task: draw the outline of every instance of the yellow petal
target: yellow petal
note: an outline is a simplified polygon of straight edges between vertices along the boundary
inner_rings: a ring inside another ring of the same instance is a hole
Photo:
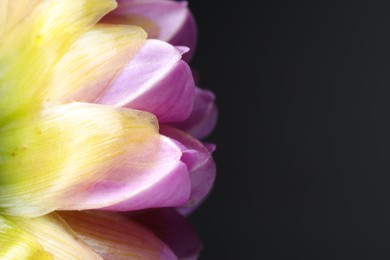
[[[4,217],[0,216],[0,259],[15,260],[25,259],[30,260],[39,260],[54,259],[51,254],[45,251],[34,237],[29,234],[22,229],[13,222]]]
[[[42,0],[1,0],[0,3],[0,39],[13,28],[24,19],[31,14],[31,10],[34,10],[37,5],[44,1]]]
[[[119,26],[99,24],[90,31],[85,34],[72,45],[71,49],[59,62],[54,69],[54,74],[51,83],[51,87],[46,100],[50,102],[56,101],[67,102],[73,101],[94,102],[103,93],[105,89],[115,77],[123,68],[139,49],[146,39],[146,34],[140,27],[132,26]]]
[[[71,228],[67,225],[65,221],[55,213],[54,213],[40,217],[32,218],[9,217],[15,223],[31,236],[35,238],[43,248],[57,259],[87,259],[85,260],[104,259],[84,243]],[[22,260],[26,258],[18,258]]]
[[[3,100],[0,104],[0,125],[7,123],[15,118],[28,115],[39,110],[50,86],[49,81],[54,66],[80,36],[91,29],[101,17],[116,6],[116,2],[112,0],[47,0],[35,5],[35,9],[30,10],[31,14],[23,19],[2,36],[0,44],[0,96]],[[15,12],[18,4],[8,6]],[[25,7],[22,12],[26,12]],[[15,20],[20,20],[20,16]]]
[[[71,103],[47,110],[43,117],[34,121],[24,122],[25,127],[11,128],[1,131],[0,148],[0,208],[8,214],[28,216],[38,216],[60,208],[66,200],[72,199],[72,195],[81,189],[87,189],[105,176],[108,172],[124,161],[123,156],[142,149],[144,142],[158,135],[158,126],[156,118],[152,114],[133,110],[93,104],[77,103]]]
[[[158,24],[152,20],[145,17],[134,14],[129,15],[129,14],[120,14],[116,15],[110,15],[106,17],[102,18],[104,22],[108,22],[114,24],[129,24],[141,27],[142,28],[148,33],[148,37],[156,39],[159,36],[160,32],[160,28]],[[126,8],[131,8],[131,4],[130,2],[128,6],[124,4],[123,7],[126,6]]]

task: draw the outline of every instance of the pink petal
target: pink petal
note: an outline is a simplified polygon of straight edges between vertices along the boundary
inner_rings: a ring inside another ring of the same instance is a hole
[[[109,175],[92,187],[80,193],[72,199],[65,209],[97,209],[102,208],[109,210],[124,211],[158,207],[169,207],[182,205],[188,200],[191,189],[191,185],[186,165],[180,161],[182,153],[179,147],[170,139],[161,135],[155,142],[145,143],[144,149],[137,154],[130,157],[120,166],[108,174]]]
[[[119,106],[146,111],[155,114],[160,122],[172,122],[184,120],[188,118],[193,108],[195,87],[191,71],[189,67],[185,62],[181,61],[181,55],[180,50],[171,45],[161,41],[155,40],[147,40],[145,44],[135,56],[128,64],[125,69],[112,84],[107,91],[97,103]]]
[[[174,45],[182,45],[190,48],[190,52],[186,54],[185,60],[189,60],[194,52],[197,38],[197,31],[195,22],[193,17],[187,6],[188,6],[187,1],[175,2],[177,1],[155,0],[134,0],[130,1],[119,1],[117,9],[107,15],[102,21],[110,23],[132,24],[137,25],[145,29],[151,38],[159,39],[170,43]]]
[[[178,259],[170,248],[161,241],[151,232],[134,221],[114,213],[109,212],[89,211],[82,212],[58,212],[61,216],[85,243],[106,259],[124,260],[127,259],[150,259],[173,260]]]
[[[201,242],[196,232],[187,220],[174,209],[165,208],[161,209],[158,209],[130,217],[131,219],[136,221],[149,229],[160,239],[172,249],[179,259],[184,259],[188,260],[193,259],[197,259],[202,248]]]
[[[210,150],[199,141],[187,134],[177,129],[167,126],[161,126],[160,131],[162,134],[174,139],[181,143],[184,146],[183,151],[182,161],[187,165],[191,181],[191,192],[189,200],[186,204],[178,209],[182,214],[188,214],[194,210],[206,197],[211,190],[215,179],[216,171],[215,163],[212,158]]]
[[[182,130],[199,139],[205,138],[207,136],[212,132],[216,125],[218,114],[217,108],[215,104],[215,96],[211,91],[198,88],[196,88],[195,95],[195,99],[193,111],[188,119],[184,121],[170,124]]]

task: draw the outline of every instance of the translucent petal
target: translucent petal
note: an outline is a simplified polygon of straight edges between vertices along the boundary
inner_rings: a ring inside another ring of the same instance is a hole
[[[27,218],[14,217],[10,218],[20,227],[36,239],[43,248],[57,259],[63,260],[72,259],[92,259],[90,260],[104,259],[81,240],[77,235],[65,222],[62,218],[55,213],[31,219]],[[24,257],[19,259],[25,259]]]
[[[0,259],[15,260],[25,259],[34,260],[34,259],[39,260],[54,259],[52,255],[45,251],[35,238],[23,230],[17,225],[13,222],[6,218],[0,216]]]
[[[149,259],[172,260],[177,258],[168,247],[162,242],[151,232],[135,222],[117,214],[108,212],[88,212],[60,212],[60,214],[75,232],[92,248],[106,259],[124,260],[128,259],[141,260]]]
[[[118,26],[99,24],[90,31],[85,34],[73,44],[69,52],[59,61],[54,70],[50,91],[47,96],[46,101],[52,102],[58,101],[65,102],[74,101],[93,102],[103,93],[105,89],[110,83],[129,61],[142,45],[146,38],[146,34],[140,27],[132,26]]]
[[[186,165],[180,161],[182,154],[181,150],[175,142],[168,138],[163,136],[159,136],[144,143],[143,147],[138,150],[136,154],[132,153],[127,156],[123,164],[110,172],[104,179],[89,189],[78,192],[68,203],[64,208],[76,210],[102,208],[115,211],[122,211],[135,210],[158,207],[180,206],[187,202],[191,191],[191,186],[190,179]]]
[[[0,207],[9,214],[35,216],[41,215],[59,208],[76,193],[80,190],[87,189],[105,176],[109,171],[118,166],[123,160],[123,156],[139,151],[147,140],[158,135],[158,127],[155,117],[149,113],[126,109],[93,104],[77,103],[71,103],[47,110],[45,115],[34,121],[24,122],[24,127],[6,129],[1,131],[0,148]]]
[[[49,80],[53,67],[79,37],[92,28],[101,17],[116,6],[116,2],[112,0],[47,0],[38,5],[35,9],[30,10],[31,14],[23,19],[1,38],[0,49],[0,96],[3,100],[0,104],[0,125],[10,122],[15,117],[25,116],[33,114],[40,108],[50,85]],[[13,3],[12,7],[15,13],[17,5]]]

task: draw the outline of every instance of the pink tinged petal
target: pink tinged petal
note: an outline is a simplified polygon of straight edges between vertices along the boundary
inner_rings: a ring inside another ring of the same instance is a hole
[[[175,46],[180,53],[182,55],[183,55],[188,52],[189,52],[190,49],[188,47],[184,46]]]
[[[181,61],[181,55],[180,50],[171,45],[161,41],[155,40],[147,40],[145,44],[141,49],[128,64],[118,78],[114,81],[97,103],[124,107],[146,111],[152,113],[157,116],[159,122],[172,122],[184,120],[188,118],[193,108],[195,87],[191,71],[189,67],[185,62]]]
[[[174,45],[181,46],[187,46],[189,49],[189,51],[183,55],[183,60],[187,61],[187,62],[191,60],[195,51],[197,39],[197,30],[196,23],[191,13],[187,10],[186,18],[180,29],[168,42]],[[184,3],[186,2],[181,2]]]
[[[216,149],[216,145],[211,143],[203,143],[205,147],[209,150],[210,153],[213,153]]]
[[[39,216],[55,210],[61,209],[70,203],[78,203],[72,199],[82,191],[87,190],[103,179],[127,159],[144,152],[148,144],[154,144],[159,137],[157,120],[152,114],[142,111],[92,104],[74,102],[72,103],[45,110],[41,118],[29,121],[22,121],[24,126],[5,129],[2,132],[0,155],[1,155],[0,166],[2,177],[0,181],[0,209],[8,214],[29,217]]]
[[[174,126],[182,130],[199,139],[205,138],[207,136],[212,132],[216,125],[218,114],[217,108],[215,102],[215,98],[214,94],[210,91],[199,88],[196,88],[195,94],[195,98],[194,107],[192,112],[190,116],[187,120],[180,122],[176,122],[172,124]]]
[[[215,180],[216,172],[216,168],[215,163],[212,158],[210,150],[199,141],[187,134],[177,129],[167,126],[161,126],[160,131],[162,134],[174,139],[181,143],[184,146],[182,160],[187,166],[189,171],[191,182],[191,194],[187,203],[178,209],[181,214],[190,214],[206,197],[211,190],[212,187]]]
[[[186,165],[180,161],[182,153],[179,147],[170,139],[161,135],[152,142],[145,142],[142,149],[135,154],[131,154],[122,165],[112,171],[102,180],[89,189],[80,192],[65,208],[68,209],[89,209],[102,208],[106,210],[124,211],[158,207],[170,207],[182,205],[187,202],[191,191],[191,184]]]
[[[81,239],[98,253],[105,259],[125,260],[130,259],[148,259],[175,260],[177,258],[170,248],[161,241],[151,232],[134,221],[114,213],[108,212],[96,212],[59,212],[61,216],[78,235]]]
[[[141,28],[134,26],[123,26],[104,24],[99,24],[79,38],[71,47],[71,48],[59,61],[53,69],[53,74],[51,78],[51,87],[46,96],[46,102],[54,102],[69,103],[74,101],[94,103],[105,91],[110,84],[121,72],[127,64],[142,46],[146,40],[146,34]]]
[[[106,16],[103,20],[104,22],[137,25],[146,30],[150,38],[159,39],[170,43],[174,45],[182,45],[190,48],[190,52],[186,54],[185,60],[189,60],[194,52],[197,38],[197,32],[195,20],[188,8],[188,5],[186,1],[176,2],[177,1],[155,0],[134,0],[130,1],[119,1],[118,8]]]
[[[196,232],[187,220],[174,209],[163,208],[165,209],[158,209],[131,217],[131,219],[136,221],[149,229],[159,238],[170,247],[179,259],[184,259],[188,260],[193,259],[197,259],[202,248],[202,244]]]

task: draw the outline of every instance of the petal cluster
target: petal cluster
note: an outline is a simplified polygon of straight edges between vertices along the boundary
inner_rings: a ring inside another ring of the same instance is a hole
[[[200,252],[201,242],[182,216],[192,212],[206,197],[214,184],[216,168],[212,156],[215,147],[198,141],[210,134],[216,124],[217,112],[212,92],[197,87],[188,63],[194,53],[196,38],[196,25],[186,3],[167,0],[26,0],[12,1],[0,0],[0,11],[2,19],[0,26],[0,95],[3,99],[0,106],[0,240],[4,246],[0,249],[0,259],[195,259]]]

